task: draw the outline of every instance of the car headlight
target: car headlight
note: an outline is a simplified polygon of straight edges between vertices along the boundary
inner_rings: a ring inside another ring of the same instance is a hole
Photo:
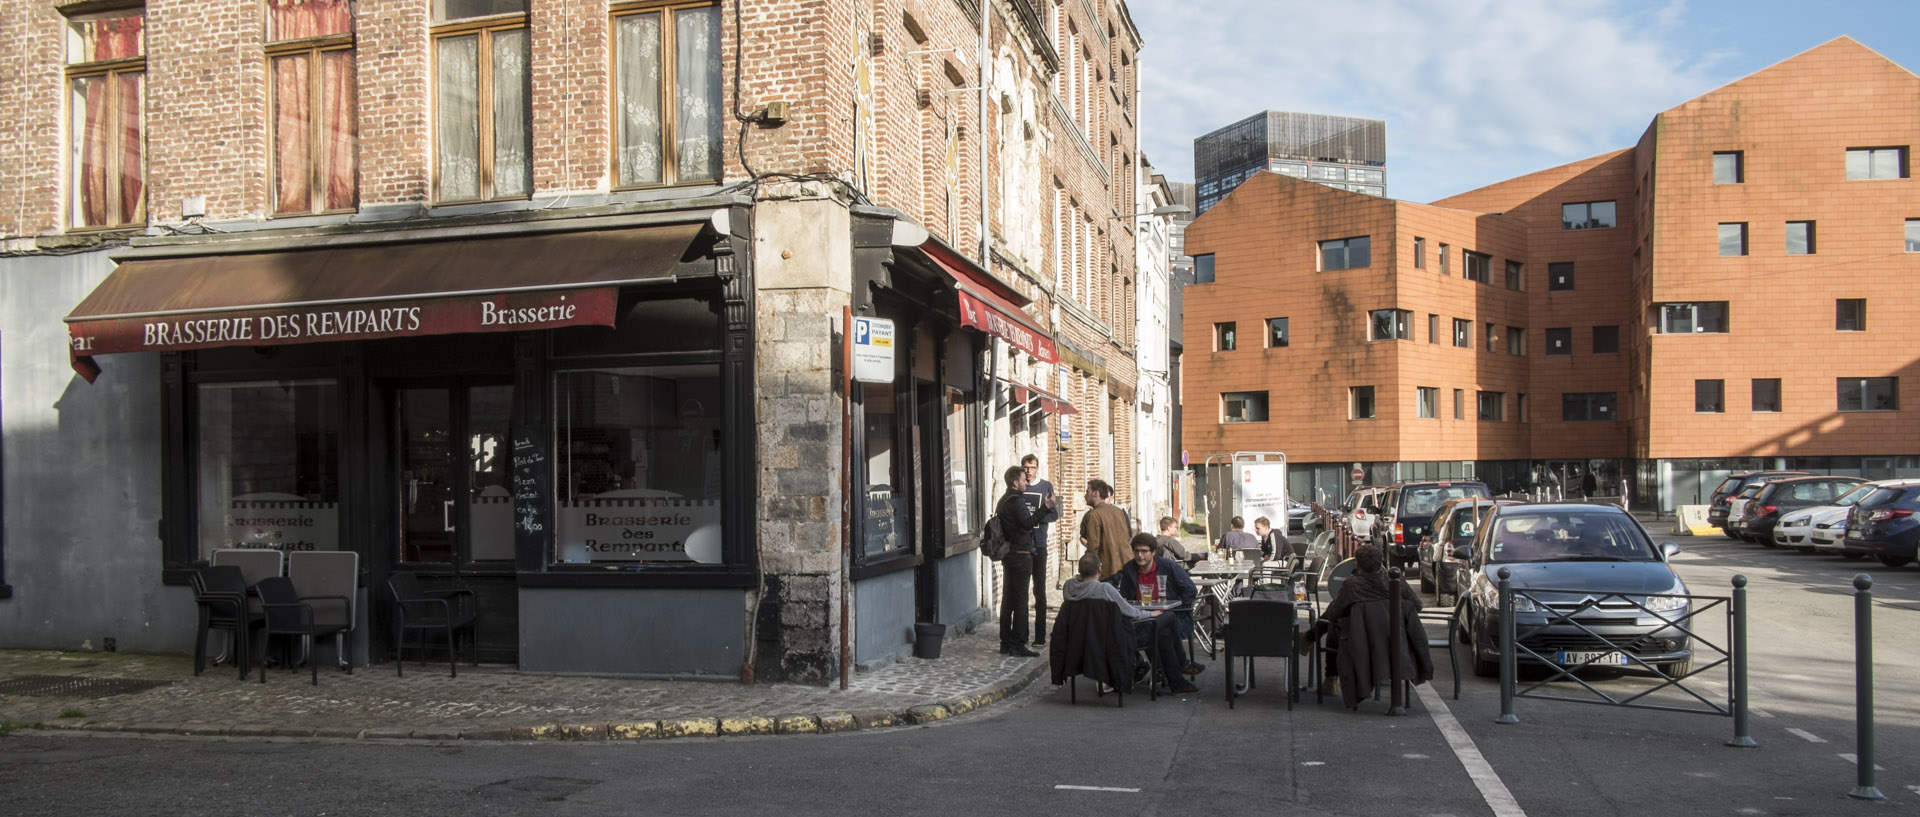
[[[1808,524],[1810,520],[1810,516],[1799,516],[1786,519],[1781,524],[1788,526],[1804,526]]]
[[[1656,596],[1646,598],[1645,607],[1652,612],[1669,612],[1686,609],[1688,600],[1685,596]]]

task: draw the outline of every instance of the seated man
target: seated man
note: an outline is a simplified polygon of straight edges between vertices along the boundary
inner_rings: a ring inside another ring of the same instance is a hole
[[[1170,558],[1183,563],[1190,563],[1198,560],[1189,554],[1178,538],[1178,522],[1170,515],[1158,519],[1159,534],[1156,538],[1157,546],[1156,555]],[[1198,558],[1206,558],[1204,552]]]
[[[1241,516],[1233,516],[1230,521],[1231,529],[1218,540],[1218,547],[1228,555],[1241,551],[1256,550],[1260,548],[1260,542],[1255,536],[1244,530],[1245,522]]]
[[[1063,598],[1067,603],[1087,599],[1111,601],[1134,624],[1135,646],[1153,651],[1156,663],[1163,667],[1178,667],[1184,665],[1174,624],[1176,617],[1164,615],[1164,611],[1146,611],[1128,602],[1112,584],[1097,580],[1102,568],[1097,554],[1088,551],[1077,563],[1077,575],[1063,586]],[[1168,673],[1171,691],[1176,694],[1189,694],[1199,691],[1190,681],[1176,673]]]
[[[1143,533],[1135,536],[1130,543],[1134,558],[1109,580],[1117,586],[1122,597],[1128,599],[1142,599],[1141,588],[1151,588],[1149,593],[1155,600],[1177,602],[1174,619],[1175,634],[1179,640],[1191,637],[1194,628],[1193,611],[1198,595],[1197,589],[1185,568],[1170,559],[1155,555],[1156,539],[1150,534]],[[1188,675],[1197,675],[1205,666],[1185,660],[1182,645],[1176,640],[1175,650],[1183,655],[1178,663],[1163,666],[1180,668]]]
[[[1354,556],[1355,572],[1342,584],[1313,629],[1311,639],[1318,642],[1357,605],[1364,602],[1390,599],[1390,594],[1384,554],[1376,545],[1368,545],[1360,547]],[[1416,615],[1423,605],[1418,593],[1405,581],[1400,586],[1402,610]],[[1329,675],[1337,674],[1341,666],[1337,644],[1330,644],[1329,649],[1334,653],[1326,668]],[[1358,699],[1351,696],[1364,694],[1358,688],[1342,688],[1342,696],[1350,709]],[[1300,652],[1305,653],[1310,645],[1303,641]],[[1380,667],[1379,671],[1383,676],[1386,670]],[[1431,677],[1430,669],[1425,677]]]
[[[1269,519],[1263,516],[1255,519],[1253,535],[1259,543],[1262,559],[1266,560],[1274,558],[1276,554],[1284,556],[1290,555],[1291,547],[1284,534],[1276,534]]]

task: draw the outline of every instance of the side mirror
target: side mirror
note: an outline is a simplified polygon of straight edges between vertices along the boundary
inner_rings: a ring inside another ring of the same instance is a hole
[[[1451,552],[1452,558],[1462,561],[1467,561],[1471,559],[1471,547],[1466,545],[1455,546]]]
[[[1659,548],[1665,559],[1669,559],[1681,552],[1681,548],[1675,544],[1670,542],[1659,544]]]

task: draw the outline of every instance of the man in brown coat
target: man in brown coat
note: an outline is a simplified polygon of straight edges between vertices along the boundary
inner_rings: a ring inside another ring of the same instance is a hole
[[[1088,551],[1097,555],[1101,561],[1101,580],[1105,580],[1121,569],[1130,560],[1131,552],[1129,544],[1132,534],[1128,517],[1112,500],[1114,492],[1111,485],[1102,480],[1095,479],[1088,482],[1085,498],[1089,508],[1083,516],[1081,527],[1081,541]]]

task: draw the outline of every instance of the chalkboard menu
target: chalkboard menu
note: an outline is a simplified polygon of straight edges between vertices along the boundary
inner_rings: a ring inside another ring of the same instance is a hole
[[[533,568],[543,561],[551,523],[551,498],[553,494],[553,471],[548,449],[544,436],[516,426],[510,433],[512,444],[512,501],[515,547],[522,569]]]

